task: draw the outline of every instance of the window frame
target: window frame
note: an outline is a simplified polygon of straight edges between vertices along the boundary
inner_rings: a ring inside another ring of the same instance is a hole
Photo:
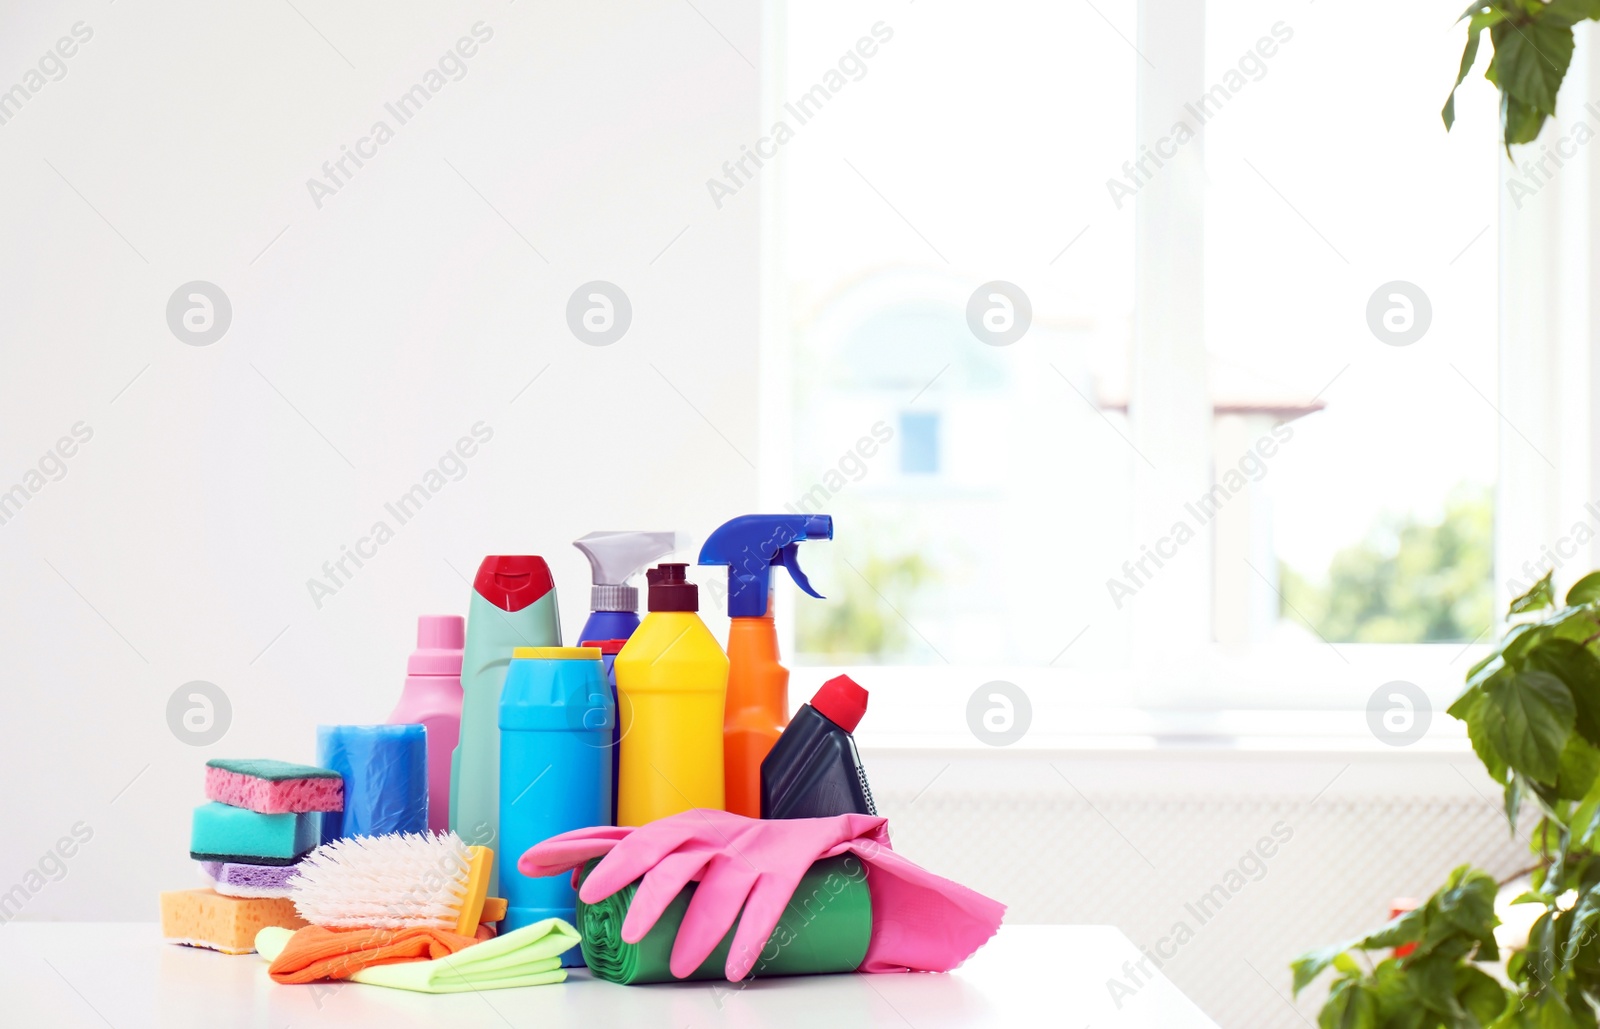
[[[1587,288],[1600,264],[1600,160],[1600,144],[1575,157],[1562,177],[1520,207],[1509,203],[1503,183],[1513,167],[1500,158],[1498,447],[1494,529],[1495,611],[1504,611],[1520,567],[1570,536],[1570,526],[1600,492],[1600,367],[1590,352],[1600,344],[1600,304],[1590,304]],[[1356,710],[1366,707],[1386,668],[1427,679],[1421,684],[1438,711],[1458,692],[1462,673],[1503,629],[1503,618],[1469,644],[1338,645],[1361,658],[1343,672],[1307,674],[1291,659],[1247,686],[1217,689],[1216,680],[1230,669],[1215,640],[1214,541],[1206,538],[1206,559],[1166,572],[1144,591],[1133,611],[1133,638],[1163,638],[1166,647],[1135,647],[1128,667],[1114,672],[1059,667],[931,666],[908,678],[934,682],[940,695],[998,678],[1024,680],[1077,708],[1142,708],[1184,731],[1220,732],[1216,718],[1237,710]],[[1135,205],[1133,370],[1128,407],[1133,441],[1152,462],[1136,465],[1133,503],[1139,538],[1159,538],[1175,504],[1205,492],[1214,482],[1210,395],[1192,385],[1206,380],[1204,317],[1205,164],[1202,136],[1140,191]],[[761,502],[776,509],[790,496],[794,430],[788,371],[794,359],[778,219],[787,163],[768,162],[761,185]],[[1203,93],[1207,80],[1204,0],[1137,0],[1138,90],[1135,139],[1160,138],[1188,98]],[[771,123],[784,99],[786,0],[764,0],[760,73],[763,123]],[[1563,96],[1569,104],[1600,84],[1589,56],[1600,43],[1600,26],[1585,23]],[[1569,582],[1600,561],[1600,533],[1563,562],[1556,579]],[[881,666],[800,665],[806,669],[898,680]],[[794,654],[793,606],[778,606],[782,643]],[[891,686],[889,700],[912,712],[930,703]],[[1437,658],[1435,674],[1418,671],[1426,652]],[[1161,410],[1162,425],[1139,417],[1139,410]],[[1214,654],[1207,668],[1195,669],[1192,654]],[[1361,723],[1341,721],[1339,732]]]

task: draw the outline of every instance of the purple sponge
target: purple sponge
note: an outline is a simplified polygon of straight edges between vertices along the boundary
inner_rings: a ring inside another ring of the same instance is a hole
[[[203,873],[211,880],[216,893],[241,898],[288,898],[292,892],[287,884],[297,869],[295,865],[273,866],[214,861],[201,861]]]

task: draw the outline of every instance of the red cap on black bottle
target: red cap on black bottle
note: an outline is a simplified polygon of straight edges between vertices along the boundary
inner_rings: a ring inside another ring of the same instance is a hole
[[[686,563],[667,563],[647,570],[646,577],[648,586],[647,607],[648,612],[698,612],[698,587],[686,579]]]
[[[852,733],[866,712],[869,693],[846,675],[840,675],[824,683],[809,703],[815,710],[847,732]]]

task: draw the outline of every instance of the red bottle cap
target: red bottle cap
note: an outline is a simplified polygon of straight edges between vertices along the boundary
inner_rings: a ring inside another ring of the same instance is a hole
[[[537,601],[554,589],[553,578],[545,560],[538,556],[488,556],[483,559],[474,582],[475,590],[498,608],[510,612],[520,611]]]
[[[811,706],[821,714],[847,732],[853,732],[866,712],[868,701],[868,692],[846,675],[840,675],[824,683],[811,700]]]
[[[628,640],[621,639],[612,639],[608,640],[591,640],[581,641],[580,646],[598,648],[603,655],[614,655],[619,653]]]

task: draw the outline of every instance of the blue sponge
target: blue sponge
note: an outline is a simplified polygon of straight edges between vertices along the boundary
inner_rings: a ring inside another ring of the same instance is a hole
[[[321,830],[320,814],[315,812],[266,814],[211,801],[198,807],[193,812],[191,838],[191,857],[198,861],[217,861],[267,865],[290,865],[318,845]]]

